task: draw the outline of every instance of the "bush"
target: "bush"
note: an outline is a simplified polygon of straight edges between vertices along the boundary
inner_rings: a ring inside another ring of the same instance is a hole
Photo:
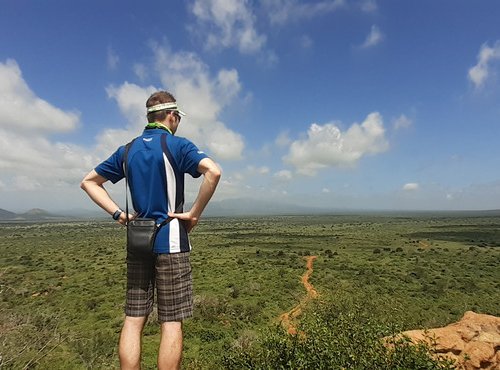
[[[381,369],[453,369],[453,364],[449,360],[435,359],[431,356],[433,349],[423,344],[413,345],[407,338],[391,336],[395,332],[396,326],[378,320],[372,312],[377,312],[377,308],[370,307],[364,302],[331,302],[320,305],[313,311],[306,312],[299,329],[299,335],[289,335],[279,326],[269,330],[252,347],[229,351],[223,358],[224,367],[228,369],[366,369],[374,370]],[[382,338],[388,337],[385,344]]]

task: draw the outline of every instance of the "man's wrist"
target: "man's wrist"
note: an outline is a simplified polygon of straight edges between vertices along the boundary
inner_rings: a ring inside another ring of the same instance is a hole
[[[123,212],[125,212],[120,208],[116,210],[112,216],[113,219],[117,221],[120,217]]]

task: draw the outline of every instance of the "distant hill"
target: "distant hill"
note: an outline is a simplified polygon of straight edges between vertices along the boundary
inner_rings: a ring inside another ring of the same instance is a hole
[[[18,216],[14,213],[3,209],[0,209],[0,220],[11,220],[16,218]]]
[[[228,199],[219,201],[215,201],[208,204],[205,214],[207,216],[250,216],[273,215],[293,215],[308,214],[325,213],[325,209],[303,206],[292,204],[266,201],[248,198],[240,198],[238,199]],[[189,208],[189,204],[184,208]]]
[[[18,214],[18,218],[29,220],[35,220],[53,218],[58,217],[54,215],[45,210],[37,208],[35,208],[21,214]]]
[[[485,217],[500,216],[500,209],[491,210],[435,211],[389,210],[347,209],[324,207],[316,207],[246,198],[237,198],[210,202],[202,216],[207,217],[254,216],[289,215],[339,214],[364,215],[381,215],[407,217]],[[56,220],[89,220],[110,219],[107,213],[96,207],[92,209],[75,209],[59,210],[54,213],[39,208],[35,208],[23,213],[16,213],[0,208],[0,221],[45,221]],[[188,203],[184,206],[185,211],[191,208],[192,204]]]
[[[53,214],[45,210],[37,208],[35,208],[26,212],[17,214],[6,210],[0,209],[0,220],[5,221],[29,221],[50,220],[54,220],[63,218],[64,216]]]

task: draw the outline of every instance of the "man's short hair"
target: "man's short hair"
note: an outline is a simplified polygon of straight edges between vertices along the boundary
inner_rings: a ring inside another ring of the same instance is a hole
[[[176,100],[172,94],[166,91],[159,91],[154,93],[150,96],[146,102],[146,108],[148,108],[155,105],[173,102],[176,102]],[[161,111],[151,112],[147,114],[148,123],[159,122],[163,121],[167,118],[168,111],[164,110]]]

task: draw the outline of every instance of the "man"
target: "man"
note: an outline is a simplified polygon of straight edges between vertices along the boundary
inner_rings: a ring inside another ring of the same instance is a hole
[[[187,139],[174,136],[184,112],[180,110],[174,97],[168,92],[160,91],[151,95],[146,103],[148,124],[142,135],[134,140],[127,154],[127,177],[134,209],[137,214],[128,216],[154,218],[159,223],[171,217],[172,221],[161,228],[157,235],[152,256],[139,258],[129,253],[127,257],[127,292],[124,324],[121,333],[119,345],[120,365],[122,369],[140,369],[140,360],[142,331],[153,306],[154,286],[157,292],[158,318],[161,325],[161,337],[158,359],[158,369],[178,369],[181,363],[182,351],[182,320],[192,315],[192,280],[189,254],[191,249],[188,234],[198,222],[199,218],[215,190],[220,178],[220,171],[216,164]],[[109,179],[113,184],[125,177],[123,163],[125,146],[121,146],[117,151],[88,174],[81,183],[81,187],[93,201],[107,212],[122,225],[126,224],[127,216],[110,197],[103,185]],[[203,175],[197,198],[188,212],[182,212],[184,200],[184,176],[185,172],[196,178]]]

